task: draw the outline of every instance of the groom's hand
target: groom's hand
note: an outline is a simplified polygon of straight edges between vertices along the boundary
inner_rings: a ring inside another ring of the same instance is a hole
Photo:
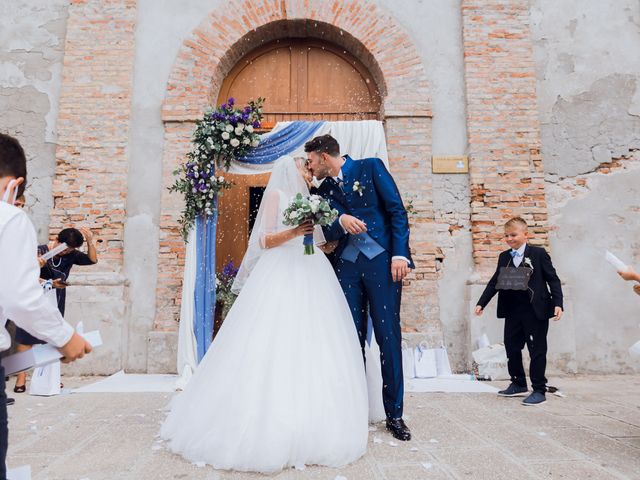
[[[365,223],[357,218],[347,214],[342,214],[339,219],[340,224],[347,233],[355,235],[368,231]]]
[[[408,264],[405,260],[399,259],[395,259],[397,260],[392,260],[391,266],[391,270],[393,281],[396,282],[402,281],[408,274],[410,270]]]

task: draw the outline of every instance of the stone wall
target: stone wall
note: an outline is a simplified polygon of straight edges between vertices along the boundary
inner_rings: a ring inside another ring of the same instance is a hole
[[[567,324],[554,326],[561,338],[574,339],[556,347],[560,353],[555,363],[559,369],[598,372],[628,372],[638,368],[628,354],[627,348],[640,338],[640,326],[638,320],[638,298],[631,290],[631,284],[623,282],[604,260],[604,251],[608,249],[636,268],[640,268],[640,153],[640,40],[640,4],[633,0],[599,2],[535,0],[531,4],[532,34],[535,56],[547,197],[549,206],[550,242],[558,272],[567,285],[573,313]]]
[[[54,205],[51,215],[51,228],[53,232],[70,225],[86,226],[96,232],[96,238],[100,240],[98,264],[86,270],[85,274],[72,279],[69,295],[70,304],[65,317],[73,324],[82,319],[87,330],[99,328],[105,344],[88,359],[73,366],[73,372],[111,373],[121,367],[128,340],[128,331],[126,323],[127,287],[123,267],[123,238],[126,204],[128,161],[128,143],[135,41],[136,0],[90,0],[72,2],[69,9],[58,119],[58,143],[56,153],[56,170],[53,188]]]
[[[53,204],[52,191],[52,182],[55,166],[55,152],[57,136],[57,117],[69,0],[53,0],[45,2],[35,0],[3,1],[0,19],[0,120],[0,131],[14,136],[19,139],[25,150],[28,160],[27,210],[36,227],[39,241],[44,243],[48,240],[49,216]]]

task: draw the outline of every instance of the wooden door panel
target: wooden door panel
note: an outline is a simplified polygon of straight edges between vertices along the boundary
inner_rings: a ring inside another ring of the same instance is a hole
[[[300,99],[299,106],[302,111],[313,112],[350,113],[375,111],[376,107],[371,99],[371,93],[364,78],[356,68],[345,59],[331,51],[317,47],[313,47],[306,50],[306,68],[299,71],[305,74],[306,96]]]
[[[233,97],[242,105],[260,96],[267,97],[265,104],[265,111],[281,111],[286,112],[296,109],[297,99],[293,87],[297,82],[295,76],[297,69],[292,67],[292,53],[289,47],[274,49],[247,62],[242,68],[237,71],[226,87],[227,93],[223,100]],[[266,93],[255,93],[266,90]]]
[[[263,187],[267,185],[270,173],[251,175],[225,174],[226,179],[233,182],[234,186],[230,190],[225,190],[219,198],[219,212],[216,254],[216,271],[221,271],[229,261],[233,261],[235,267],[239,266],[245,253],[249,238],[248,224],[249,212],[249,192],[251,187]]]

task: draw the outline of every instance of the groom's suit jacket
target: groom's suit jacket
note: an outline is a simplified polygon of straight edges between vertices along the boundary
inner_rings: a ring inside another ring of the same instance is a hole
[[[368,158],[355,161],[346,154],[342,172],[343,178],[341,186],[332,177],[327,177],[317,190],[318,194],[326,198],[339,213],[352,215],[366,223],[369,235],[392,256],[402,256],[409,260],[409,266],[414,269],[409,246],[409,225],[406,211],[396,184],[381,160],[377,158]],[[346,245],[348,237],[337,219],[332,225],[322,228],[327,241],[339,240],[339,244],[334,253],[334,258],[339,258]],[[354,185],[358,186],[355,182],[359,182],[359,187],[354,190]]]

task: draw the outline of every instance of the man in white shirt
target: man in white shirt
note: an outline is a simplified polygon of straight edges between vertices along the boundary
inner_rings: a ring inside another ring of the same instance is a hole
[[[5,327],[6,320],[10,318],[21,328],[59,348],[64,357],[62,361],[67,363],[82,357],[91,351],[91,347],[62,317],[57,308],[46,300],[38,280],[40,268],[36,257],[37,241],[34,227],[24,212],[13,205],[16,197],[22,194],[26,173],[26,157],[18,141],[7,135],[0,134],[0,260],[0,351],[8,349],[11,343],[11,339]],[[0,366],[0,479],[6,478],[5,463],[8,439],[7,417],[4,368]]]

